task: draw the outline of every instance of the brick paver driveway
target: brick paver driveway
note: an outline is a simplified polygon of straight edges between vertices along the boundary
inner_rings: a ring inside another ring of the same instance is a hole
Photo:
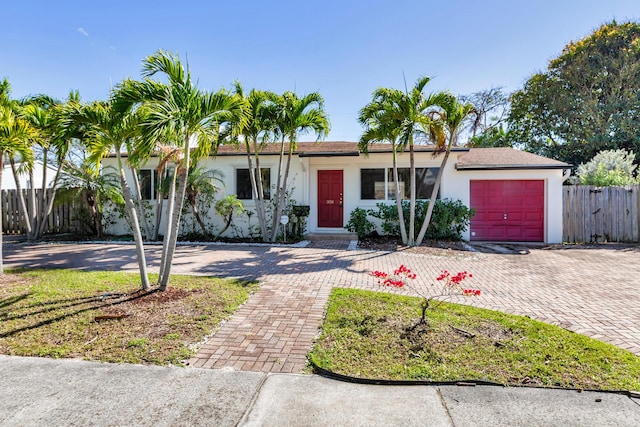
[[[464,270],[474,273],[472,286],[483,289],[481,297],[463,300],[477,306],[528,316],[617,345],[640,355],[640,247],[609,247],[550,249],[531,249],[528,253],[508,255],[443,251],[426,255],[403,252],[347,251],[338,244],[325,243],[303,248],[256,246],[180,246],[172,272],[178,273],[246,278],[262,281],[261,289],[204,344],[190,364],[197,367],[232,367],[236,369],[277,372],[300,372],[305,364],[305,355],[318,331],[327,297],[333,287],[377,288],[376,281],[365,273],[376,269],[390,271],[402,263],[412,268],[428,286],[443,268],[454,272]],[[10,245],[4,245],[5,265],[9,267],[68,267],[88,269],[136,270],[135,253],[132,245]],[[151,270],[157,269],[160,252],[158,245],[147,248]]]

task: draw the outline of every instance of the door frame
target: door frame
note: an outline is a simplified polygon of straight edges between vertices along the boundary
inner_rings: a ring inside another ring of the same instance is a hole
[[[344,226],[344,169],[337,169],[317,169],[316,174],[316,204],[317,210],[316,227],[319,229],[342,229]],[[335,197],[331,199],[340,205],[341,210],[340,219],[340,225],[321,225],[322,215],[321,217],[320,179],[320,175],[327,172],[340,172],[340,178],[341,184],[340,193],[337,199]]]

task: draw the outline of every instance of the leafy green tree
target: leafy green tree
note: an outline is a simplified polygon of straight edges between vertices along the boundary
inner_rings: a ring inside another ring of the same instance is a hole
[[[636,22],[619,23],[614,22],[603,25],[594,32],[581,40],[569,43],[558,58],[551,60],[546,71],[535,74],[526,82],[523,89],[518,91],[512,96],[509,123],[515,138],[525,143],[527,150],[576,165],[586,162],[602,150],[623,149],[640,153],[640,123],[638,116],[640,105],[640,24]]]
[[[606,186],[623,186],[633,184],[639,182],[636,172],[637,167],[634,163],[635,156],[633,152],[628,152],[624,150],[606,150],[599,153],[592,159],[588,162],[580,165],[577,169],[577,181],[581,184],[585,185]]]
[[[182,155],[175,165],[177,190],[175,196],[169,198],[169,213],[168,224],[164,239],[160,276],[158,284],[159,290],[163,291],[167,289],[176,246],[182,208],[186,195],[188,176],[192,158],[197,159],[208,155],[215,150],[226,128],[235,123],[244,121],[242,102],[239,98],[223,91],[213,93],[200,90],[193,82],[190,71],[186,69],[177,55],[161,50],[143,60],[142,76],[146,78],[142,81],[127,79],[118,85],[115,106],[122,111],[137,107],[145,112],[144,119],[140,124],[141,139],[130,155],[135,161],[145,161],[157,152],[157,144],[160,142],[172,144],[182,149]],[[156,74],[165,77],[163,81],[151,80]]]
[[[321,94],[314,92],[299,98],[295,93],[288,91],[283,94],[272,98],[276,108],[274,125],[281,138],[279,162],[275,197],[276,211],[273,219],[271,241],[275,242],[279,232],[280,220],[286,200],[287,186],[291,160],[293,153],[297,148],[297,142],[300,135],[312,132],[316,134],[318,140],[322,139],[329,131],[330,127],[328,117],[324,109],[324,101]],[[287,149],[286,165],[284,165],[285,145]]]
[[[514,138],[513,133],[509,130],[505,130],[504,126],[497,126],[489,129],[470,138],[466,146],[471,148],[504,147],[514,147],[518,145]]]

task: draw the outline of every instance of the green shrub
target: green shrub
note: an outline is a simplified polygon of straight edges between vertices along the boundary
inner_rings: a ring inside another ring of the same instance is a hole
[[[624,150],[606,150],[600,152],[590,161],[585,164],[581,164],[577,169],[575,182],[585,185],[606,186],[622,186],[634,184],[639,182],[636,172],[637,167],[634,163],[635,156],[633,152],[628,152]]]
[[[364,209],[360,208],[356,208],[351,212],[349,221],[345,227],[348,231],[357,233],[358,238],[363,238],[367,236],[374,230],[375,226],[367,217],[368,211]]]
[[[460,200],[438,199],[435,204],[430,224],[427,230],[426,238],[434,240],[461,240],[463,231],[469,226],[471,218],[475,212],[463,204]],[[400,232],[397,208],[395,204],[377,203],[377,210],[370,210],[369,215],[380,220],[383,234],[388,235],[399,236]],[[416,201],[416,210],[415,233],[419,232],[425,217],[428,206],[428,200],[421,201]],[[410,205],[409,201],[403,201],[402,204],[405,223],[405,226],[408,230],[409,222],[409,211]]]

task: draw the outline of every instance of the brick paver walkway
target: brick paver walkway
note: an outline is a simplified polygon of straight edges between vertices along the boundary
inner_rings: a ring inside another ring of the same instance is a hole
[[[483,289],[482,297],[463,300],[477,306],[528,316],[617,345],[640,356],[640,247],[609,247],[553,249],[531,249],[529,253],[517,255],[475,254],[446,251],[436,255],[421,255],[404,252],[345,251],[342,243],[320,242],[305,248],[254,246],[192,246],[179,248],[173,272],[253,279],[263,282],[261,288],[202,347],[189,364],[200,367],[231,367],[236,369],[275,372],[300,372],[305,364],[305,355],[318,331],[328,296],[333,287],[353,287],[377,290],[376,282],[365,273],[376,269],[390,271],[403,262],[417,273],[424,286],[428,286],[443,268],[452,271],[465,270],[474,273],[473,286]],[[134,247],[119,245],[47,245],[27,246],[5,245],[5,266],[56,267],[68,266],[79,268],[136,270]],[[158,267],[159,246],[148,249],[151,270]]]

